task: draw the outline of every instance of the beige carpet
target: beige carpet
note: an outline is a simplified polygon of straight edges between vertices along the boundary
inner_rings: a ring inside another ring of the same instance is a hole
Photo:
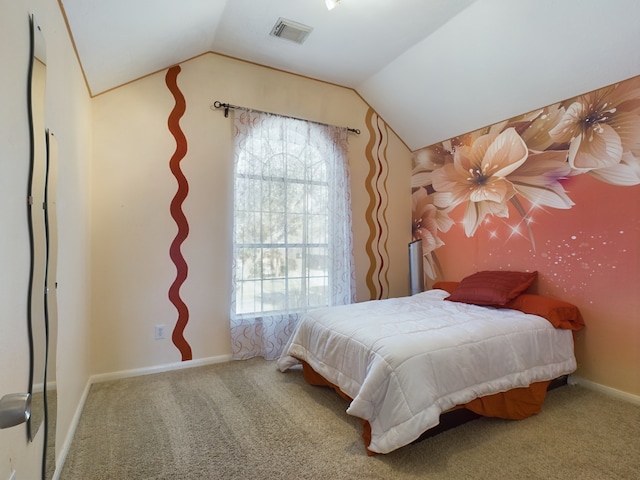
[[[300,370],[279,373],[274,362],[253,359],[96,384],[91,389],[61,476],[62,480],[123,480],[152,479],[200,480],[353,479],[566,479],[595,480],[640,478],[640,407],[576,386],[564,386],[549,392],[542,414],[520,421],[480,419],[386,455],[367,457],[361,439],[361,422],[345,413],[347,403],[330,389],[306,385]]]

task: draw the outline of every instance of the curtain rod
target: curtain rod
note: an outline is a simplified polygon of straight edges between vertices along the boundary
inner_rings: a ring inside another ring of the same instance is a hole
[[[274,113],[240,106],[233,105],[228,103],[223,103],[219,101],[215,101],[211,107],[211,109],[224,109],[224,116],[228,118],[229,109],[237,109],[262,113],[268,114],[272,114]],[[298,120],[306,121],[312,123],[328,126],[334,126],[329,124],[318,122],[308,120],[296,117],[284,115],[276,114],[282,117]],[[347,131],[357,134],[361,133],[359,129],[347,127]]]

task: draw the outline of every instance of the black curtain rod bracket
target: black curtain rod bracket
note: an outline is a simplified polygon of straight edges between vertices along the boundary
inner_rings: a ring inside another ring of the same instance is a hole
[[[269,114],[273,114],[273,113],[230,104],[228,103],[223,103],[219,101],[213,101],[215,102],[211,105],[211,109],[224,109],[224,115],[227,119],[230,109],[237,109]],[[322,125],[333,126],[325,123],[317,122],[290,116],[275,114],[277,115],[288,118],[305,121]],[[347,130],[352,133],[359,134],[362,132],[358,129],[347,127]]]

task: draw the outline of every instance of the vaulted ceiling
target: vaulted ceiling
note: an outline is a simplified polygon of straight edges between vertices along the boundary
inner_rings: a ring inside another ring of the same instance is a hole
[[[354,89],[369,103],[412,150],[482,126],[640,74],[640,3],[636,0],[421,0],[344,0],[330,12],[321,0],[61,0],[92,96],[207,52],[215,52]],[[269,35],[280,17],[313,28],[303,44]]]

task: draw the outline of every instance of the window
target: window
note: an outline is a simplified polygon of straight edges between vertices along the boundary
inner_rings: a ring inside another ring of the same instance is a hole
[[[248,331],[257,331],[260,337],[266,333],[266,339],[259,339],[260,344],[276,345],[274,352],[265,353],[255,347],[256,339],[245,342],[251,346],[249,354],[243,346],[239,348],[241,358],[258,355],[277,358],[300,314],[312,308],[352,302],[354,286],[351,247],[350,195],[346,159],[346,129],[322,125],[284,117],[253,112],[236,112],[235,123],[236,131],[234,181],[234,245],[232,318],[232,331],[242,331],[241,339],[234,338],[234,344],[242,343]]]

